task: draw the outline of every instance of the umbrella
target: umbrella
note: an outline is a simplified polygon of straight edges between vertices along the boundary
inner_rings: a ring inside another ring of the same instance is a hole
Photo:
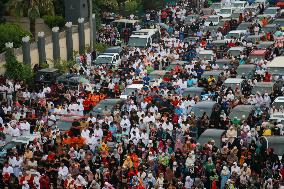
[[[274,35],[277,37],[280,37],[284,34],[280,31],[276,31]]]
[[[159,23],[160,27],[161,27],[167,30],[169,29],[169,26],[163,23]]]

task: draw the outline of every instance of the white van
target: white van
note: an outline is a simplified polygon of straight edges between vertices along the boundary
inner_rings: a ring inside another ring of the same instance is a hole
[[[133,32],[129,39],[128,46],[131,47],[142,47],[140,48],[150,47],[153,43],[157,43],[160,38],[160,34],[158,29],[141,29],[141,30]]]
[[[121,61],[120,55],[117,53],[103,53],[98,56],[94,62],[95,65],[111,65],[117,68],[120,65]]]
[[[282,76],[283,78],[284,74],[284,56],[278,56],[280,57],[275,57],[272,61],[268,63],[267,68],[268,68],[268,72],[274,76]]]
[[[142,89],[144,85],[142,84],[130,84],[132,85],[128,85],[121,94],[120,97],[122,99],[126,99],[130,96],[131,96],[134,91],[134,94],[137,90],[137,92],[141,90]]]

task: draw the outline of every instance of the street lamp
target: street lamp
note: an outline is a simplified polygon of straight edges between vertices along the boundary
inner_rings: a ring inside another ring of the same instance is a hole
[[[89,18],[90,32],[90,51],[93,52],[93,45],[94,47],[93,41],[94,43],[93,38],[93,28],[92,13],[92,0],[89,0]]]

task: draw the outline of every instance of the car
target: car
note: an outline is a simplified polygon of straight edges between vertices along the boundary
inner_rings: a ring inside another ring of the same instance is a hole
[[[3,166],[5,162],[6,160],[7,162],[6,155],[7,157],[7,152],[12,149],[18,146],[24,145],[22,143],[14,142],[15,141],[11,141],[5,144],[5,145],[0,147],[0,168],[3,168]]]
[[[230,18],[233,13],[234,9],[234,7],[225,7],[221,8],[221,9],[219,13],[217,13],[217,15],[222,17],[223,18]]]
[[[216,15],[212,15],[210,16],[205,20],[204,25],[204,26],[208,26],[212,24],[213,26],[218,25],[220,20],[220,16]]]
[[[198,143],[202,146],[203,146],[210,141],[213,140],[215,141],[215,146],[219,149],[223,147],[222,144],[222,137],[225,133],[226,131],[222,129],[207,129],[198,137],[197,142]]]
[[[246,120],[248,119],[250,115],[252,115],[254,110],[254,106],[252,105],[238,105],[234,107],[231,111],[229,115],[229,119],[232,120],[236,118],[239,120]]]
[[[215,79],[219,79],[217,78],[219,77],[222,72],[223,74],[223,70],[214,70],[212,71],[204,71],[204,72],[201,77],[207,79],[212,75]]]
[[[269,51],[266,49],[255,49],[254,51],[253,49],[249,55],[249,59],[252,61],[261,60],[267,60],[269,57]]]
[[[171,70],[177,66],[183,66],[189,62],[187,61],[176,60],[170,63],[170,64],[166,69],[166,71],[170,71]]]
[[[253,86],[252,91],[251,93],[253,94],[260,93],[262,95],[266,93],[271,94],[272,91],[274,90],[275,82],[258,82]]]
[[[195,14],[191,14],[191,15],[186,16],[185,21],[184,20],[185,24],[189,24],[193,22],[197,22],[201,20],[201,19],[200,15]]]
[[[36,84],[49,84],[54,83],[56,82],[56,78],[61,75],[58,69],[52,68],[44,68],[46,69],[42,69],[36,72],[35,80]]]
[[[225,64],[230,68],[228,69],[233,68],[234,68],[238,66],[239,65],[234,65],[230,59],[218,59],[214,62],[219,66],[219,69],[222,69]]]
[[[165,70],[155,70],[152,72],[148,74],[150,75],[148,75],[150,79],[149,83],[150,83],[151,86],[155,81],[159,79],[164,79],[162,78],[166,75],[167,71]]]
[[[267,21],[267,23],[271,23],[271,22],[273,18],[272,19],[271,15],[263,14],[259,15],[257,15],[256,20],[259,25],[260,23],[261,28],[263,25],[262,19],[263,20],[265,17]]]
[[[90,84],[90,81],[84,77],[76,74],[64,74],[60,76],[56,79],[56,83],[59,84],[63,84],[64,86],[65,87],[71,89],[78,89],[78,86],[80,83],[86,86],[86,85]]]
[[[252,79],[254,76],[254,74],[256,69],[256,65],[252,64],[246,64],[242,65],[239,65],[236,70],[237,74],[237,78],[240,78],[244,76],[248,79]]]
[[[189,97],[187,96],[194,97],[196,96],[201,97],[201,95],[205,92],[205,88],[203,87],[198,87],[192,86],[194,87],[185,88],[182,93],[183,98],[184,97]]]
[[[192,111],[197,118],[198,118],[202,117],[205,112],[206,114],[209,118],[210,118],[212,114],[212,112],[216,110],[219,111],[220,111],[220,106],[217,102],[213,101],[201,101],[197,103],[193,106],[193,107],[191,111],[191,113]]]
[[[233,7],[235,7],[237,9],[244,10],[248,4],[247,1],[235,1],[232,3]]]
[[[237,88],[241,90],[242,88],[242,84],[243,86],[244,79],[238,78],[227,78],[224,82],[224,86],[229,87],[234,90]]]
[[[260,11],[259,7],[257,6],[259,5],[254,4],[256,5],[250,5],[245,7],[244,11],[249,12],[253,13],[252,14],[252,16],[258,15]]]
[[[272,61],[268,62],[267,66],[269,73],[273,75],[274,76],[284,76],[284,63],[283,65],[284,60],[284,56],[277,56],[279,57],[275,57]]]
[[[284,96],[279,96],[275,99],[274,100],[272,104],[272,107],[274,107],[278,109],[280,106],[284,106]]]
[[[216,56],[215,53],[211,50],[201,50],[198,55],[198,56],[201,60],[205,60],[209,61],[214,60],[212,59]]]
[[[235,10],[232,15],[231,18],[231,19],[239,21],[240,14],[243,14],[244,13],[244,9],[237,9],[239,10]]]
[[[275,24],[269,24],[261,28],[262,31],[266,33],[271,32],[271,33],[275,33],[277,30],[278,26],[274,23]]]
[[[228,42],[227,40],[215,40],[211,42],[211,44],[219,49],[221,46],[225,46]]]
[[[239,56],[244,52],[245,48],[246,47],[239,46],[237,47],[232,47],[228,50],[228,54],[229,54],[235,57]]]
[[[250,42],[254,44],[255,44],[261,41],[265,36],[265,34],[261,33],[257,35],[250,35],[244,38],[243,41]]]
[[[261,136],[258,141],[260,142],[262,149],[266,149],[270,148],[274,150],[273,151],[278,157],[281,161],[284,154],[284,147],[283,149],[284,141],[284,137],[282,136]]]
[[[276,19],[271,23],[275,24],[280,27],[281,30],[284,31],[284,18],[280,18]]]
[[[98,56],[94,62],[94,65],[109,65],[113,66],[117,68],[121,63],[121,59],[119,54],[117,53],[103,53]]]
[[[280,16],[280,12],[281,8],[279,7],[269,7],[264,10],[264,14],[267,15],[272,16],[270,17],[275,18],[279,16]]]
[[[209,7],[212,9],[217,13],[219,13],[222,8],[223,4],[224,3],[214,3]]]
[[[115,20],[110,24],[115,27],[116,27],[121,34],[123,33],[123,29],[126,28],[130,29],[130,31],[134,31],[135,30],[135,26],[138,22],[139,23],[141,22],[138,20],[122,19],[117,19],[119,20]]]
[[[159,34],[159,30],[157,29],[141,29],[141,30],[133,32],[129,39],[127,46],[130,47],[136,47],[145,48],[150,46],[154,43],[159,41],[160,37]]]
[[[184,43],[187,43],[196,42],[200,40],[199,37],[195,36],[197,37],[193,36],[190,36],[192,37],[187,37],[184,39]]]
[[[121,108],[123,104],[124,100],[125,99],[103,99],[105,100],[101,100],[95,107],[94,106],[91,112],[94,115],[103,115],[107,113],[112,114],[110,113],[114,113],[113,112],[116,107]]]
[[[257,48],[260,49],[266,49],[270,47],[274,47],[275,41],[262,41],[258,43]]]
[[[225,40],[229,41],[233,39],[231,38],[241,39],[242,39],[242,38],[246,32],[246,30],[234,30],[230,31],[225,37]]]
[[[210,8],[202,8],[201,11],[204,15],[212,15],[214,13],[214,9],[213,9],[209,7]]]
[[[141,90],[144,86],[143,84],[130,84],[132,85],[128,85],[121,94],[120,97],[120,98],[125,99],[126,99],[134,93],[134,94]]]
[[[240,23],[236,30],[242,30],[246,32],[249,27],[254,23],[251,22],[244,22]]]
[[[123,53],[123,48],[119,46],[113,46],[115,47],[110,47],[105,50],[104,53],[115,53],[120,55],[121,57]]]

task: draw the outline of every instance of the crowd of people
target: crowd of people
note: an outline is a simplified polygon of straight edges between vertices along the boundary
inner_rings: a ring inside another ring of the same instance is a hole
[[[267,68],[268,61],[281,54],[282,46],[269,46],[270,58],[251,62],[248,57],[251,51],[256,48],[256,44],[250,42],[244,43],[246,50],[237,57],[227,53],[227,48],[240,45],[242,41],[233,37],[224,45],[220,47],[212,46],[212,34],[203,27],[203,21],[193,19],[186,23],[185,17],[193,12],[188,1],[180,1],[176,4],[168,6],[159,12],[161,21],[170,27],[161,29],[162,36],[159,41],[146,48],[123,48],[122,61],[118,69],[108,65],[90,66],[95,56],[91,52],[87,58],[78,58],[76,68],[71,69],[70,73],[80,75],[88,79],[93,85],[90,91],[82,82],[75,88],[70,88],[59,83],[51,83],[34,88],[21,81],[13,81],[1,76],[0,91],[2,95],[0,111],[0,128],[1,150],[5,149],[6,153],[0,157],[4,160],[0,188],[45,189],[55,188],[78,189],[112,189],[116,188],[147,189],[208,189],[263,188],[267,189],[284,188],[284,159],[278,157],[273,148],[267,148],[258,140],[262,136],[283,136],[283,121],[269,119],[271,114],[284,112],[283,106],[275,107],[271,105],[275,98],[283,95],[283,77],[273,77]],[[136,83],[144,84],[143,88],[132,92],[121,104],[117,104],[114,109],[104,106],[101,114],[96,114],[93,110],[103,99],[118,98],[127,86]],[[117,29],[105,26],[102,33],[97,36],[100,41],[115,45],[115,40],[121,34]],[[254,105],[254,112],[247,117],[229,118],[230,112],[238,105]],[[194,110],[194,106],[201,101],[214,101],[218,104],[210,116],[205,112],[199,116]],[[209,128],[225,130],[219,141],[210,138],[202,145],[197,139]],[[270,93],[252,92],[252,88],[259,82],[270,82],[277,80],[278,84]],[[250,79],[247,74],[239,73],[230,65],[240,65],[249,63],[256,64],[256,70]],[[236,78],[238,74],[244,79],[244,84],[235,88],[225,86],[224,81],[228,78]],[[225,21],[226,29],[220,28],[217,32],[217,38],[223,39],[226,33],[241,21]],[[212,48],[216,56],[209,61],[198,56],[203,48]],[[205,89],[202,95],[184,95],[185,89],[198,86]],[[150,75],[154,70],[169,70],[165,76],[153,80]],[[247,31],[247,35],[258,33],[262,26],[254,23]],[[9,138],[16,139],[22,136],[30,137],[26,143],[5,142]],[[218,76],[202,77],[207,70],[222,71]],[[215,63],[216,59],[229,59],[231,64],[220,66]],[[185,38],[192,34],[199,39],[185,42]],[[171,63],[182,60],[186,62],[171,67]],[[63,129],[62,124],[71,123],[70,127]],[[150,20],[151,15],[147,12],[146,21]],[[262,40],[273,41],[273,38],[263,38]],[[247,16],[245,20],[253,19],[253,16]],[[6,145],[14,145],[6,149]]]

